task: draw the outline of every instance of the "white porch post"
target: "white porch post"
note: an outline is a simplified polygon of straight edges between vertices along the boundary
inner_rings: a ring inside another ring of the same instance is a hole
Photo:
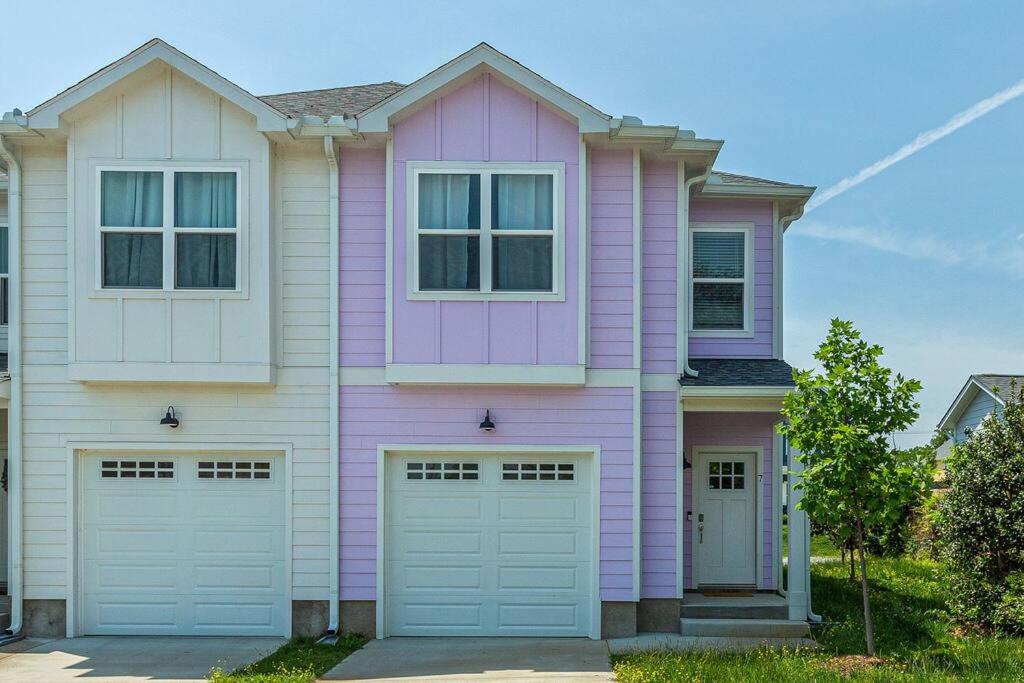
[[[809,602],[808,598],[809,586],[809,553],[810,531],[806,513],[797,507],[803,496],[803,491],[794,487],[801,480],[802,466],[796,459],[797,452],[790,447],[789,456],[789,486],[787,511],[788,515],[788,554],[787,589],[788,615],[790,620],[804,621],[808,618]]]

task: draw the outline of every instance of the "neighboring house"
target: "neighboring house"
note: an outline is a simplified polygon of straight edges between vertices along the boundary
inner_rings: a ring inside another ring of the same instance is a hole
[[[317,633],[327,628],[388,635],[611,636],[657,629],[712,634],[701,590],[780,595],[767,611],[785,626],[809,616],[806,517],[791,505],[788,586],[783,586],[780,405],[793,380],[782,354],[782,241],[814,189],[711,170],[723,142],[631,117],[612,118],[483,43],[407,86],[389,83],[255,97],[157,39],[30,111],[8,113],[0,124],[0,150],[22,195],[12,210],[12,377],[11,400],[12,508],[25,511],[12,524],[13,625],[35,633],[200,635]]]
[[[938,424],[938,429],[950,435],[951,444],[958,444],[967,440],[972,432],[982,428],[985,418],[993,414],[999,414],[1015,386],[1018,391],[1024,384],[1024,375],[996,374],[975,374],[970,376],[961,390]],[[940,450],[940,455],[948,455],[948,448],[944,451]]]

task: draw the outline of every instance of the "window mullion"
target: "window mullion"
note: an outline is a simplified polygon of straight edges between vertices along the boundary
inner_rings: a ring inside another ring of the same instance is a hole
[[[174,290],[175,242],[173,226],[174,222],[174,170],[165,168],[163,175],[164,184],[163,207],[163,252],[162,256],[163,270],[163,290]]]
[[[480,234],[480,291],[486,293],[492,292],[492,244],[491,225],[492,209],[491,186],[491,172],[481,172],[480,177]]]

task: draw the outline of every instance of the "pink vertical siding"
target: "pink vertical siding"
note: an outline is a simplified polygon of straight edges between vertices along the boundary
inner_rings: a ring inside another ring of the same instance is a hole
[[[385,154],[383,149],[346,149],[341,154],[339,170],[340,325],[340,363],[344,366],[383,366],[385,361]]]
[[[689,353],[693,357],[731,358],[737,357],[771,358],[773,354],[772,343],[773,294],[773,215],[771,203],[767,201],[748,201],[694,200],[691,205],[690,222],[748,222],[754,224],[754,338],[689,338]]]
[[[643,462],[642,471],[641,598],[673,598],[677,596],[676,583],[676,471],[676,406],[678,399],[675,391],[663,392],[644,392],[642,398],[642,444]]]
[[[633,368],[633,217],[633,151],[627,150],[593,150],[590,155],[590,237],[591,267],[590,290],[591,294],[590,311],[591,330],[589,368]]]
[[[684,413],[684,447],[687,459],[693,463],[693,448],[709,446],[747,446],[761,448],[763,453],[762,471],[763,507],[760,512],[762,519],[761,566],[763,579],[759,588],[768,589],[775,588],[772,572],[774,533],[774,517],[772,507],[773,472],[772,466],[775,423],[780,419],[776,413]],[[695,588],[694,578],[692,548],[689,542],[692,526],[691,521],[686,521],[684,527],[684,576],[687,588]],[[684,479],[684,515],[687,510],[693,510],[692,470],[687,470]]]
[[[578,219],[579,137],[576,125],[487,74],[428,104],[394,127],[394,245],[393,358],[396,363],[574,364],[578,362]],[[406,297],[406,161],[556,161],[565,163],[565,302],[521,302],[410,301]]]
[[[642,180],[643,208],[643,317],[642,324],[643,372],[675,372],[677,336],[676,315],[677,166],[675,161],[652,161],[644,163]]]
[[[632,390],[620,388],[543,388],[342,386],[341,391],[340,496],[341,600],[375,600],[376,552],[376,451],[378,444],[458,444],[462,443],[600,445],[601,451],[600,564],[600,592],[602,600],[632,600],[632,495],[633,487]],[[499,427],[492,435],[482,434],[477,426],[486,407]]]

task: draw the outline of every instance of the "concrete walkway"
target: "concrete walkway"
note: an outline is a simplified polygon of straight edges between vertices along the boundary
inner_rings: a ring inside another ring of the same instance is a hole
[[[607,644],[603,641],[579,639],[533,638],[390,638],[383,640],[374,640],[350,656],[325,675],[322,680],[363,681],[401,681],[405,683],[412,681],[543,681],[574,682],[613,681]]]
[[[42,683],[87,680],[91,683],[109,682],[128,683],[147,681],[204,681],[212,668],[218,666],[228,671],[266,656],[285,643],[286,639],[259,637],[88,637],[44,641],[25,640],[0,648],[0,681],[36,681]]]

